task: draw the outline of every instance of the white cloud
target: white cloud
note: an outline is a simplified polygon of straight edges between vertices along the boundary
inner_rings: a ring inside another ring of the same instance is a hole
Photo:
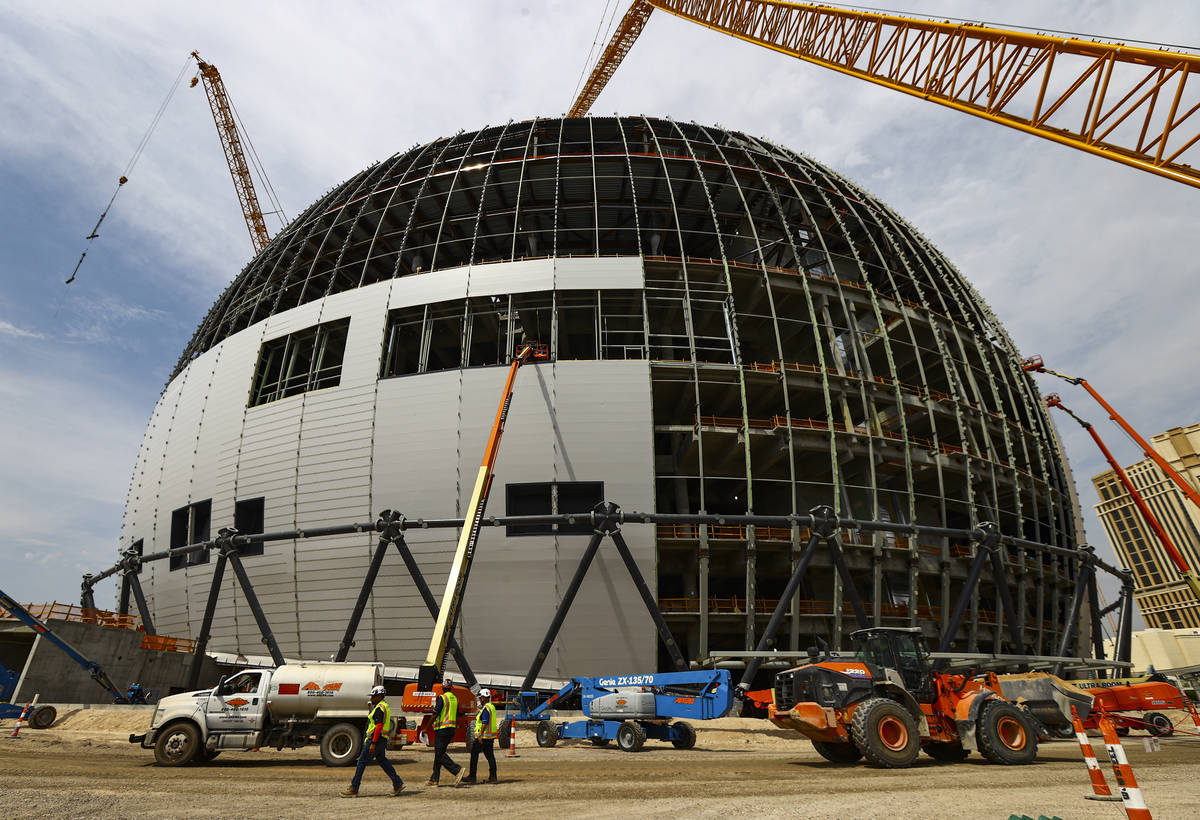
[[[0,320],[0,335],[6,335],[18,338],[40,339],[44,338],[42,334],[37,332],[25,330],[15,326],[9,322],[4,320]]]

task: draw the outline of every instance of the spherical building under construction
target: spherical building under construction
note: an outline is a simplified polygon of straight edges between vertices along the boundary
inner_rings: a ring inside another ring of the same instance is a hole
[[[123,541],[147,553],[206,539],[224,526],[250,532],[370,521],[387,507],[414,519],[462,516],[515,344],[524,339],[549,344],[550,359],[521,369],[487,511],[492,515],[582,511],[605,499],[631,511],[788,514],[827,504],[844,517],[962,528],[993,520],[1006,535],[1074,548],[1075,504],[1051,424],[1011,341],[971,286],[929,242],[876,198],[809,158],[744,134],[668,120],[632,117],[537,120],[460,133],[396,155],[332,189],[275,238],[226,289],[198,328],[154,411],[138,460],[124,520]],[[789,528],[626,524],[624,535],[687,659],[752,647],[782,592],[802,543]],[[483,530],[460,623],[459,640],[476,671],[518,673],[527,668],[588,539],[590,527],[562,525]],[[245,564],[285,656],[327,659],[337,648],[375,545],[374,533],[272,543],[246,550]],[[922,625],[935,635],[966,574],[966,542],[863,534],[848,539],[848,563],[872,616],[885,624]],[[618,556],[602,548],[543,671],[560,676],[661,667],[654,627]],[[433,624],[402,563],[385,560],[350,658],[419,664]],[[159,633],[196,635],[213,575],[204,552],[145,564],[141,577]],[[1050,653],[1063,629],[1071,591],[1069,575],[1049,557],[1010,576],[1028,649]],[[812,636],[841,637],[841,584],[821,556],[793,605],[778,645],[806,648]],[[226,578],[210,646],[261,654],[259,631],[231,577]],[[453,530],[413,530],[406,537],[436,594],[445,577],[457,535]],[[991,592],[982,587],[956,645],[991,650],[1000,635]]]

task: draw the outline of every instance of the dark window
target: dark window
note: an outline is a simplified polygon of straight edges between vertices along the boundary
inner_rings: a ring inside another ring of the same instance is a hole
[[[235,501],[234,526],[239,534],[256,534],[263,533],[265,513],[265,497],[260,497]],[[243,557],[262,555],[264,551],[263,541],[251,544],[238,546],[238,554]]]
[[[170,548],[173,549],[206,541],[210,539],[211,507],[211,498],[174,510],[172,514],[170,541]],[[171,571],[187,566],[207,563],[209,559],[209,550],[206,549],[184,555],[171,555],[170,566]]]
[[[604,499],[604,482],[550,482],[546,483],[518,483],[506,485],[506,515],[513,516],[588,513]],[[575,523],[506,526],[506,536],[537,535],[589,535],[594,531],[590,520],[581,520]]]
[[[263,343],[250,396],[250,406],[255,406],[308,391],[337,386],[339,382],[349,324],[349,318],[323,324]]]

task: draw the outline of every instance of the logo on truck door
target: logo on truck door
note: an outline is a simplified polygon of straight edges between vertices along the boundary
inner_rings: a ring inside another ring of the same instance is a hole
[[[240,698],[234,698],[226,701],[226,706],[234,708],[240,708],[247,705],[250,702],[245,699],[238,697]]]

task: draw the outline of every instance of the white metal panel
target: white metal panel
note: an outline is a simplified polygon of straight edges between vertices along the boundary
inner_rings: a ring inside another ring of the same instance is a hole
[[[347,317],[351,318],[342,368],[339,390],[351,387],[373,386],[379,374],[384,332],[386,324],[388,295],[390,282],[382,282],[369,286],[334,294],[325,298],[320,318],[323,323]]]
[[[323,300],[317,300],[268,317],[265,321],[266,325],[263,337],[263,341],[274,339],[319,324]]]
[[[559,289],[639,289],[644,287],[644,268],[640,257],[584,257],[582,258],[559,258],[554,260],[554,288]]]
[[[465,297],[468,267],[455,268],[401,277],[391,281],[389,308],[394,308],[424,304]]]
[[[552,259],[536,259],[471,266],[468,283],[468,296],[504,295],[514,293],[552,290],[554,286],[554,264]]]

